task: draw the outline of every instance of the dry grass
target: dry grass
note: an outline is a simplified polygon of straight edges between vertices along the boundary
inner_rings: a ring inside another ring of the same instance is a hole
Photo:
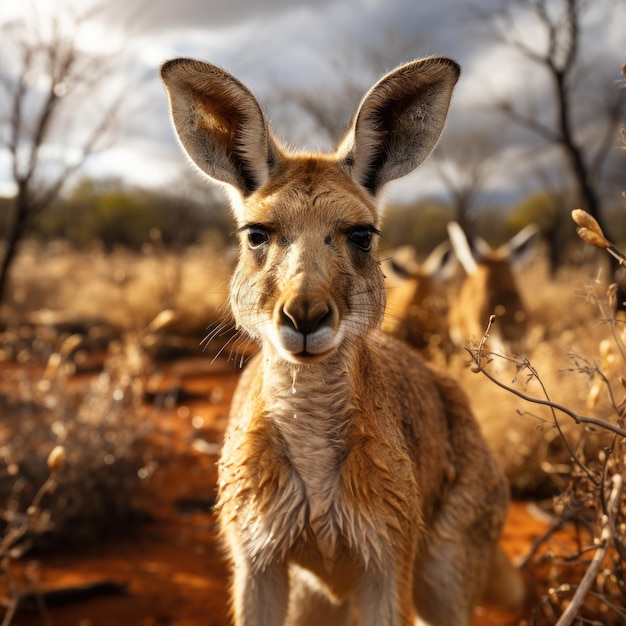
[[[201,341],[224,315],[224,305],[234,257],[231,251],[220,253],[192,248],[181,256],[154,249],[140,255],[121,250],[109,255],[100,250],[77,253],[58,243],[44,248],[29,246],[15,267],[13,300],[4,334],[0,342],[0,355],[27,364],[30,359],[47,360],[58,342],[73,331],[83,338],[72,359],[79,365],[88,359],[90,350],[106,351],[114,339],[120,339],[124,333],[140,333],[161,310],[172,309],[176,316],[156,346],[143,344],[149,355],[167,343],[166,337],[185,335],[187,349],[202,350]],[[555,279],[549,277],[545,255],[539,254],[519,278],[520,290],[530,312],[531,326],[527,354],[554,400],[584,412],[597,383],[575,365],[599,360],[601,343],[611,339],[610,328],[602,322],[595,300],[606,297],[606,268],[600,258],[597,265],[563,268]],[[470,392],[471,402],[487,437],[505,467],[516,493],[548,493],[562,488],[572,464],[547,409],[529,406],[469,371],[469,355],[461,350],[448,360],[433,358],[435,366],[447,368]],[[562,427],[573,436],[572,445],[595,450],[606,444],[606,434],[583,431],[566,419]],[[518,374],[512,365],[500,374],[531,394],[540,392],[537,382]],[[596,395],[594,411],[600,418],[612,413],[606,394]],[[208,346],[208,353],[221,347],[219,341]]]
[[[590,395],[597,386],[597,379],[592,378],[587,370],[581,371],[579,366],[600,361],[600,344],[611,340],[610,326],[603,322],[595,299],[606,299],[608,284],[606,280],[607,269],[600,258],[594,267],[563,268],[555,279],[550,278],[544,256],[539,255],[519,277],[519,286],[529,311],[531,322],[526,355],[537,371],[552,400],[583,413],[592,408],[598,417],[610,417],[613,411],[606,393],[594,396],[594,406],[589,408]],[[472,372],[469,367],[470,357],[467,353],[456,354],[450,365],[451,370],[469,392],[473,408],[493,449],[505,468],[516,494],[547,495],[565,487],[571,470],[570,453],[564,445],[549,408],[529,404]],[[609,435],[580,428],[571,420],[562,417],[561,426],[575,448],[594,453],[608,444]],[[500,364],[498,377],[511,386],[533,396],[542,395],[543,391],[537,379],[519,371],[516,363]]]
[[[76,364],[73,358],[82,341],[79,335],[70,335],[54,345],[43,371],[32,362],[24,363],[22,368],[1,368],[0,404],[5,417],[0,435],[0,497],[6,529],[16,529],[28,522],[30,527],[11,548],[13,554],[20,554],[33,547],[44,548],[51,546],[88,544],[126,525],[135,514],[132,494],[151,463],[151,453],[142,439],[151,428],[142,396],[148,367],[139,340],[129,336],[111,343],[100,373],[89,382],[75,383]],[[57,470],[55,486],[40,498],[35,497],[49,475],[48,453],[60,444],[63,448],[65,461]],[[28,511],[34,500],[38,500],[35,525],[31,524],[33,516]]]
[[[178,256],[154,246],[137,255],[122,249],[110,255],[97,248],[88,253],[74,251],[59,242],[43,247],[32,244],[25,247],[14,268],[10,301],[3,307],[0,332],[0,412],[7,417],[0,425],[0,501],[4,512],[0,524],[6,530],[23,527],[26,520],[30,529],[11,550],[14,555],[27,549],[69,542],[87,543],[125,524],[135,515],[132,495],[155,461],[144,437],[151,430],[150,405],[145,402],[146,384],[157,358],[172,355],[172,346],[189,351],[202,351],[201,340],[209,327],[224,316],[224,303],[233,255],[226,250],[220,255],[193,248]],[[36,525],[25,513],[48,476],[46,459],[53,446],[63,444],[66,462],[58,474],[55,489],[40,499]],[[90,372],[89,382],[76,379],[81,372]]]
[[[125,330],[145,327],[163,309],[174,309],[178,316],[171,326],[171,331],[194,334],[214,322],[220,314],[220,308],[226,297],[231,270],[236,257],[232,250],[215,251],[208,248],[190,248],[180,255],[155,246],[148,246],[141,255],[122,248],[109,255],[99,247],[87,252],[76,252],[61,242],[53,242],[47,246],[27,245],[13,268],[8,311],[20,316],[22,321],[41,316],[41,311],[53,311],[56,315],[48,318],[81,325],[96,324]]]
[[[110,534],[128,535],[144,514],[137,504],[142,484],[165,460],[149,439],[155,426],[152,410],[160,408],[147,401],[146,385],[157,357],[171,356],[173,348],[197,352],[208,327],[223,316],[223,306],[233,255],[227,251],[219,255],[191,248],[179,256],[153,246],[138,255],[122,250],[109,255],[97,248],[88,253],[74,251],[59,242],[48,246],[26,245],[13,270],[10,301],[3,307],[0,322],[0,495],[0,574],[13,591],[2,625],[10,623],[22,597],[10,574],[10,561],[34,550],[63,550],[69,546],[84,548]],[[55,465],[51,475],[48,461],[50,450],[62,448],[64,463]]]

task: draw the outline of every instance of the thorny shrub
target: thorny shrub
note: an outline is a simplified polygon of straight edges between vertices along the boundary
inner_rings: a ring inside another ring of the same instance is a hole
[[[552,568],[553,587],[543,593],[530,619],[531,624],[554,624],[564,626],[574,622],[610,624],[624,623],[626,619],[626,500],[623,484],[626,479],[626,319],[618,316],[616,310],[616,285],[612,284],[604,297],[599,294],[590,286],[584,296],[596,305],[601,322],[609,326],[611,339],[602,341],[599,347],[599,357],[592,361],[580,356],[572,356],[568,371],[589,377],[590,383],[587,406],[592,413],[601,393],[607,394],[612,415],[599,417],[581,414],[553,401],[531,362],[525,356],[505,357],[485,350],[494,316],[490,321],[486,332],[479,344],[468,350],[474,362],[472,371],[483,374],[495,384],[526,401],[549,407],[554,424],[571,456],[572,468],[565,489],[554,498],[552,504],[554,523],[548,532],[537,541],[526,563],[534,558],[536,564],[549,562]],[[577,233],[587,243],[606,250],[626,268],[626,256],[606,238],[595,220],[584,211],[576,210],[571,214],[578,227]],[[605,431],[611,436],[610,444],[594,456],[584,454],[581,448],[572,444],[562,427],[562,419],[571,419],[586,433]],[[543,397],[531,396],[503,382],[490,371],[489,362],[497,358],[506,360],[513,364],[518,376],[537,381],[543,392]],[[550,537],[567,524],[573,524],[577,531],[577,546],[570,554],[556,553],[549,548]]]

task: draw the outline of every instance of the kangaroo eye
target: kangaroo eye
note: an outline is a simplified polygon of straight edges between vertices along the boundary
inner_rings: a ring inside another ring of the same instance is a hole
[[[348,239],[351,244],[363,251],[367,252],[371,250],[372,242],[372,231],[368,228],[356,228],[350,232]]]
[[[265,244],[269,242],[270,236],[267,230],[261,227],[255,226],[248,229],[248,244],[251,249],[256,249]]]

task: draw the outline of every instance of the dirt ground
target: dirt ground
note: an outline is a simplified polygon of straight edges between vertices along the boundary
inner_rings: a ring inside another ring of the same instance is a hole
[[[230,401],[237,379],[237,367],[224,359],[186,358],[161,367],[155,383],[161,390],[176,387],[183,401],[162,409],[151,409],[153,428],[148,435],[151,443],[167,461],[157,469],[138,495],[138,506],[147,513],[147,520],[124,536],[82,549],[72,549],[11,562],[9,570],[23,597],[20,609],[11,623],[16,626],[225,626],[229,623],[227,603],[228,574],[216,540],[215,518],[212,512],[216,485],[216,465]],[[552,623],[549,608],[539,608],[539,596],[548,594],[556,574],[549,561],[534,557],[523,569],[531,591],[526,608],[518,613],[507,613],[480,606],[477,611],[473,626],[506,625],[529,623],[532,616],[537,624]],[[519,561],[528,555],[533,544],[550,526],[536,503],[517,501],[512,503],[502,539],[504,549],[513,560]],[[554,535],[542,549],[544,553],[566,551],[575,540],[573,530]],[[5,587],[0,596],[10,597]],[[3,380],[8,380],[5,369]]]

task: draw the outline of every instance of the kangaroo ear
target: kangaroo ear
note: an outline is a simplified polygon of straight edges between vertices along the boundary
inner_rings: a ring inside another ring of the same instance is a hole
[[[458,260],[453,251],[451,244],[449,240],[444,240],[434,248],[422,262],[421,267],[423,274],[432,278],[437,282],[444,282],[451,278],[457,268]]]
[[[539,228],[536,224],[532,223],[523,228],[507,242],[500,247],[497,252],[504,258],[508,258],[512,267],[517,269],[522,267],[534,254],[540,240],[541,232]]]
[[[495,251],[489,244],[486,240],[479,236],[475,236],[473,240],[473,246],[471,246],[472,253],[477,262],[482,262],[488,257],[493,256]],[[507,254],[503,254],[500,258],[506,258]],[[496,256],[500,256],[500,253],[496,251]]]
[[[260,106],[250,91],[234,77],[219,67],[191,59],[180,58],[166,62],[161,69],[161,76],[168,92],[174,125],[182,146],[194,163],[209,177],[232,186],[245,197],[264,184],[268,177],[271,164],[276,154],[276,149]]]
[[[407,174],[417,168],[430,153],[437,143],[445,122],[453,89],[459,77],[460,69],[457,63],[445,57],[431,57],[403,65],[385,76],[367,93],[355,115],[350,129],[338,146],[337,154],[343,157],[355,181],[373,194],[377,193],[383,184]]]
[[[477,270],[477,263],[474,257],[465,233],[461,227],[457,222],[452,221],[447,224],[449,239],[456,256],[463,267],[467,275],[473,275]]]

